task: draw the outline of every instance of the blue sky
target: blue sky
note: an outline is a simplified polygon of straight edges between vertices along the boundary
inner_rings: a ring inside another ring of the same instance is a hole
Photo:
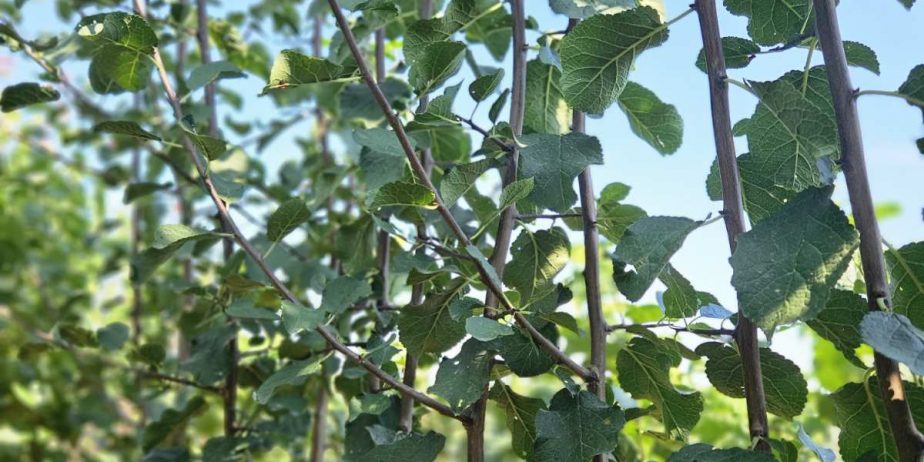
[[[600,119],[588,119],[587,132],[598,137],[603,145],[605,165],[593,167],[594,184],[598,191],[615,180],[633,187],[627,202],[639,205],[653,215],[675,215],[701,218],[718,212],[721,203],[709,201],[703,184],[714,157],[706,79],[693,64],[701,45],[696,15],[690,15],[670,28],[670,39],[658,48],[643,53],[630,77],[654,91],[661,99],[676,106],[684,120],[684,142],[678,152],[664,158],[632,134],[624,115],[614,106]],[[924,156],[918,153],[913,140],[924,135],[920,111],[893,97],[865,96],[860,99],[860,114],[874,199],[880,203],[898,203],[901,207],[901,215],[881,222],[883,236],[896,246],[924,238],[921,213],[924,205]],[[843,39],[862,42],[878,52],[882,76],[855,67],[851,71],[854,85],[863,89],[896,90],[914,65],[924,63],[924,27],[924,7],[919,6],[908,12],[896,0],[842,0],[839,9]],[[725,306],[735,307],[724,227],[717,222],[693,233],[671,262],[700,289],[714,293]],[[772,80],[792,69],[802,69],[807,51],[795,48],[786,52],[759,56],[748,68],[729,72],[736,79]],[[241,92],[247,99],[245,109],[231,114],[234,120],[252,117],[267,122],[281,114],[268,98],[255,98],[264,82],[252,77],[223,83]],[[54,3],[49,0],[32,0],[26,3],[26,21],[20,32],[29,38],[52,27],[61,33],[73,26],[47,20]],[[261,154],[272,172],[285,160],[301,156],[292,138],[308,134],[310,119],[295,126]],[[542,30],[562,30],[568,20],[551,12],[544,0],[527,1],[527,14],[536,17]],[[733,87],[731,93],[732,122],[752,114],[756,101],[752,95]],[[14,57],[12,73],[0,76],[3,85],[37,77],[36,65]],[[719,11],[723,35],[746,36],[746,19],[730,15],[720,6]],[[310,35],[286,43],[270,42],[271,54],[290,47],[309,49]],[[685,11],[690,0],[665,0],[668,19]],[[76,62],[65,67],[81,83],[85,83],[86,62]],[[835,191],[835,198],[845,209],[849,208],[842,176]],[[472,107],[466,96],[460,96],[456,106],[457,113],[468,114]],[[480,64],[498,66],[481,47],[475,52]],[[128,100],[124,97],[97,97],[104,105],[123,104]],[[225,2],[227,10],[242,10],[246,2]],[[488,104],[475,116],[486,126]],[[471,81],[471,75],[463,73],[449,82]],[[739,153],[746,152],[745,139],[737,139]],[[814,63],[822,64],[821,53],[814,53]],[[221,107],[222,116],[233,109]],[[654,301],[654,289],[646,299]],[[283,111],[294,112],[301,108],[288,108]],[[228,130],[230,141],[237,141]]]

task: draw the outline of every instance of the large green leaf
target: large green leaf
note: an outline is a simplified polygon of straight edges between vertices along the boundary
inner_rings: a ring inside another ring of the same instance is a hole
[[[521,141],[525,146],[520,153],[520,167],[517,174],[520,179],[533,178],[535,182],[535,187],[528,197],[529,201],[540,209],[550,209],[560,212],[565,212],[576,202],[577,196],[573,186],[575,179],[589,165],[603,163],[602,149],[597,138],[579,133],[570,133],[565,135],[533,134],[524,136]]]
[[[595,14],[612,14],[633,8],[638,4],[638,0],[549,0],[550,6],[555,13],[562,14],[574,19],[584,19],[592,16]]]
[[[814,24],[812,12],[811,0],[725,0],[725,6],[733,14],[748,17],[748,33],[759,45],[772,45],[789,42],[804,32],[813,30]]]
[[[842,290],[834,290],[825,306],[814,319],[807,322],[808,326],[822,337],[832,342],[837,349],[852,363],[862,368],[866,368],[863,362],[856,356],[855,351],[862,343],[862,339],[859,329],[860,323],[868,310],[866,301],[859,295],[853,292]]]
[[[444,358],[440,363],[434,385],[427,390],[447,400],[454,411],[459,412],[463,410],[471,404],[481,398],[490,380],[490,374],[494,353],[485,343],[473,338],[463,344],[459,353],[454,358]]]
[[[897,314],[878,311],[866,314],[860,326],[862,339],[876,351],[892,359],[906,364],[913,373],[919,375],[924,375],[924,332],[913,325],[907,317]]]
[[[432,431],[425,434],[413,433],[390,433],[388,441],[380,442],[373,448],[364,454],[361,459],[365,461],[390,462],[407,462],[411,461],[430,462],[434,461],[442,450],[445,443],[445,437]]]
[[[601,234],[612,243],[618,243],[629,226],[640,218],[646,216],[645,210],[633,205],[620,203],[628,194],[630,188],[626,185],[621,183],[611,183],[602,189],[598,202],[597,225]]]
[[[544,295],[547,289],[551,286],[553,278],[566,266],[570,257],[570,243],[564,231],[557,227],[549,230],[542,230],[534,233],[524,229],[513,243],[510,250],[512,258],[504,274],[504,280],[505,284],[516,289],[520,296],[521,304],[525,305],[538,295]]]
[[[897,92],[915,99],[918,101],[924,101],[924,64],[915,66],[910,72],[908,76],[899,88]],[[924,107],[920,109],[924,112]]]
[[[273,64],[267,84],[264,88],[262,94],[275,90],[280,90],[310,84],[343,80],[352,78],[355,72],[353,68],[343,66],[321,58],[307,56],[295,50],[288,49],[280,52]]]
[[[454,281],[442,292],[429,295],[421,305],[408,305],[399,312],[398,327],[401,341],[409,353],[418,356],[424,352],[441,353],[447,350],[460,341],[466,335],[464,322],[452,318],[450,305],[460,299],[463,290],[465,286],[465,280],[460,278]]]
[[[435,42],[424,47],[410,69],[408,78],[409,82],[419,95],[425,95],[438,88],[448,79],[459,71],[466,52],[466,47],[462,42],[446,42]]]
[[[701,222],[679,217],[645,217],[639,219],[627,228],[613,255],[614,273],[613,278],[620,292],[633,302],[640,299],[659,275],[671,257],[682,245],[687,235],[699,226]],[[627,270],[627,265],[632,265],[633,269]]]
[[[221,234],[196,230],[183,225],[162,225],[155,232],[155,239],[152,247],[141,252],[132,259],[131,268],[131,280],[135,283],[141,283],[148,279],[156,269],[171,258],[186,243],[198,241],[202,241],[206,244],[217,242]]]
[[[680,351],[675,341],[664,339],[653,339],[642,337],[634,337],[625,348],[619,351],[617,359],[617,370],[619,382],[623,389],[637,399],[649,399],[656,408],[655,414],[664,424],[666,432],[672,435],[684,436],[688,434],[699,420],[703,407],[703,398],[699,392],[685,393],[678,391],[670,381],[670,368],[679,366],[681,361]]]
[[[566,388],[556,393],[550,403],[548,410],[539,410],[536,415],[536,439],[533,457],[536,461],[563,462],[583,462],[596,455],[608,453],[615,449],[619,432],[626,422],[624,414],[618,409],[605,403],[588,391],[581,391],[574,395]]]
[[[507,428],[511,432],[513,452],[523,459],[529,460],[533,452],[534,443],[537,437],[536,422],[536,416],[540,410],[546,409],[546,405],[543,400],[520,395],[498,380],[489,392],[489,398],[494,401],[505,411]]]
[[[527,62],[524,108],[524,128],[530,131],[557,135],[568,131],[570,123],[570,112],[561,90],[560,83],[561,71],[554,66],[546,64],[537,59]]]
[[[797,365],[783,356],[767,348],[760,348],[760,358],[767,408],[769,412],[788,419],[792,419],[801,413],[807,401],[808,390],[806,381]],[[733,347],[715,342],[708,342],[697,347],[696,352],[709,358],[706,364],[706,373],[709,380],[721,393],[734,398],[745,398],[744,377],[740,355]]]
[[[849,65],[863,68],[878,75],[880,74],[880,65],[876,53],[871,48],[864,44],[858,42],[848,41],[844,41],[843,44],[846,58]]]
[[[796,192],[777,184],[767,172],[773,171],[775,166],[771,157],[763,157],[745,153],[738,157],[737,161],[744,205],[752,224],[769,217],[795,196]],[[717,160],[713,164],[707,179],[707,192],[712,200],[722,200],[722,187]]]
[[[382,207],[391,206],[405,206],[427,208],[429,209],[436,208],[436,196],[432,190],[427,186],[421,184],[408,182],[399,181],[386,184],[379,188],[369,203],[369,207],[374,210]]]
[[[848,383],[830,396],[835,408],[837,421],[841,431],[838,440],[839,452],[845,462],[873,461],[882,462],[898,462],[898,458],[887,414],[883,405],[877,378],[873,376],[864,383]],[[913,413],[914,420],[918,429],[924,425],[924,389],[912,383],[904,382],[905,397]]]
[[[5,87],[0,95],[0,111],[7,113],[28,106],[58,100],[60,97],[60,93],[51,87],[36,83],[26,82]]]
[[[885,255],[891,277],[892,299],[893,308],[895,312],[907,316],[917,328],[924,329],[924,242],[914,242],[897,249],[888,249]]]
[[[370,149],[381,153],[403,158],[406,156],[404,149],[394,131],[380,127],[375,128],[355,130],[353,133],[353,140],[357,143]],[[409,138],[408,140],[412,148],[417,148],[413,138]]]
[[[358,278],[345,276],[340,276],[327,284],[324,289],[322,301],[320,309],[328,313],[337,314],[344,312],[348,307],[361,300],[372,295],[372,288],[367,280]]]
[[[466,164],[457,165],[447,172],[440,183],[440,192],[442,199],[446,205],[450,207],[470,189],[474,187],[477,179],[489,169],[495,163],[489,159],[483,159],[478,161]]]
[[[730,259],[733,270],[732,283],[736,289],[743,314],[767,332],[771,332],[777,325],[813,319],[824,308],[837,281],[848,265],[858,243],[858,235],[843,213],[830,199],[833,187],[809,189],[799,194],[776,214],[756,224],[753,229],[739,237],[736,251]]]
[[[659,278],[665,285],[666,289],[661,298],[665,316],[675,319],[691,317],[702,307],[711,304],[718,304],[717,299],[709,293],[696,291],[690,282],[668,263],[660,273]]]
[[[723,52],[725,60],[726,68],[733,69],[742,68],[746,67],[761,49],[759,45],[748,39],[737,37],[722,37],[721,40]],[[706,73],[706,67],[705,50],[701,49],[697,57],[695,64],[697,68]]]
[[[267,237],[270,241],[275,242],[279,241],[309,219],[311,214],[306,205],[304,200],[298,197],[295,197],[283,202],[270,216],[267,221]]]
[[[619,106],[629,119],[630,125],[634,133],[645,141],[661,154],[673,154],[681,145],[683,133],[683,121],[675,106],[662,102],[653,92],[641,85],[634,82],[628,81],[618,99]]]
[[[555,361],[544,351],[538,345],[532,337],[520,331],[516,331],[513,335],[500,336],[492,342],[492,346],[496,348],[505,361],[506,366],[515,374],[520,377],[533,377],[547,372],[555,365]],[[539,329],[540,333],[554,343],[558,340],[558,333],[554,324],[549,323]]]
[[[327,357],[323,355],[320,355],[310,359],[298,361],[294,361],[277,370],[265,380],[253,393],[254,400],[260,404],[266,404],[273,395],[278,387],[285,385],[301,385],[308,377],[321,371],[321,360]]]
[[[77,26],[77,34],[82,38],[93,43],[92,58],[89,69],[90,84],[94,91],[101,94],[118,93],[125,91],[138,91],[147,87],[153,65],[151,57],[158,42],[156,35],[143,17],[120,12],[114,12],[87,16]]]
[[[562,41],[561,50],[562,74],[560,81],[563,95],[573,109],[591,113],[602,113],[615,101],[625,87],[628,75],[636,57],[645,50],[659,45],[668,39],[667,25],[662,24],[657,11],[649,7],[641,7],[612,15],[595,15],[577,25]]]

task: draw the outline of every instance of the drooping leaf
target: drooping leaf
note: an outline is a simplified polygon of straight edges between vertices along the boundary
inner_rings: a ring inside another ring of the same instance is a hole
[[[113,12],[88,16],[81,20],[76,27],[78,36],[94,44],[89,71],[89,78],[91,86],[95,92],[102,94],[120,93],[124,91],[139,91],[147,87],[153,65],[150,59],[158,42],[156,35],[143,17],[121,12]]]
[[[659,278],[667,288],[661,298],[666,317],[677,319],[691,317],[702,307],[711,304],[718,304],[717,299],[709,293],[696,291],[690,282],[668,263],[660,273]]]
[[[639,84],[628,81],[618,98],[619,106],[629,119],[630,125],[634,133],[645,141],[661,154],[673,154],[681,145],[683,133],[683,122],[675,106],[662,102],[653,92]]]
[[[761,50],[760,46],[748,39],[737,37],[722,37],[721,40],[726,66],[729,69],[745,68]],[[695,64],[697,68],[706,73],[705,51],[701,49],[697,57]]]
[[[465,53],[466,47],[462,42],[442,41],[429,44],[424,47],[420,54],[412,65],[408,76],[409,82],[419,95],[425,95],[438,88],[448,79],[457,73],[461,66]]]
[[[298,303],[294,303],[287,300],[282,301],[282,320],[287,332],[290,334],[295,335],[303,330],[310,331],[322,324],[326,318],[326,312],[322,310],[310,308]]]
[[[446,205],[450,207],[470,189],[474,187],[476,180],[492,166],[494,162],[489,159],[483,159],[478,161],[466,164],[457,165],[447,172],[443,178],[439,186],[442,199]]]
[[[265,405],[273,395],[278,387],[285,385],[300,385],[306,380],[307,376],[315,374],[321,371],[321,360],[327,357],[325,355],[320,355],[310,359],[298,361],[294,361],[277,370],[265,380],[253,393],[253,398],[257,403]]]
[[[502,111],[506,104],[510,93],[510,89],[505,89],[492,104],[489,110],[489,118],[492,123],[496,123],[501,111]]]
[[[142,182],[140,183],[132,183],[126,186],[123,198],[123,204],[129,204],[135,200],[146,196],[158,191],[169,189],[172,185],[172,183],[162,183],[164,184],[147,182]]]
[[[853,292],[842,290],[834,290],[824,308],[814,319],[807,322],[808,326],[822,337],[832,342],[837,349],[852,363],[862,368],[866,368],[863,362],[856,356],[855,351],[862,343],[862,339],[859,329],[860,324],[868,310],[866,301],[859,295]]]
[[[469,86],[469,93],[473,100],[477,102],[483,101],[495,91],[500,84],[504,76],[504,70],[501,68],[492,73],[483,75],[475,79]]]
[[[514,334],[513,330],[510,326],[489,318],[480,316],[474,316],[466,319],[466,332],[474,338],[483,342],[487,342],[499,337]]]
[[[524,108],[524,128],[535,132],[558,135],[567,131],[570,123],[570,112],[562,94],[560,85],[561,71],[554,66],[545,64],[538,60],[532,60],[527,63]]]
[[[868,460],[887,462],[898,462],[898,458],[893,436],[882,400],[877,378],[873,376],[863,383],[848,383],[830,396],[835,408],[838,425],[841,429],[838,439],[839,452],[844,462],[854,462]],[[924,424],[924,389],[910,382],[903,382],[906,400],[912,410],[915,423],[919,427]]]
[[[454,411],[459,412],[481,398],[490,380],[490,373],[494,352],[484,343],[476,339],[470,339],[463,344],[459,353],[454,358],[444,358],[440,363],[434,385],[427,390],[447,400]],[[486,319],[484,318],[468,318],[471,319]]]
[[[679,366],[681,359],[679,349],[674,341],[666,339],[651,339],[643,337],[635,337],[617,355],[617,372],[620,385],[635,398],[651,400],[656,408],[656,415],[663,423],[668,434],[684,436],[688,434],[699,420],[703,407],[703,398],[699,392],[685,393],[678,391],[670,381],[670,368]]]
[[[131,268],[131,280],[135,283],[141,283],[148,279],[158,267],[168,260],[186,243],[198,241],[211,241],[216,242],[221,235],[220,234],[196,230],[182,225],[162,225],[155,232],[155,239],[150,248],[141,252],[132,259]]]
[[[267,238],[272,242],[278,242],[293,231],[310,218],[311,213],[307,207],[304,200],[298,197],[294,197],[282,203],[270,216],[267,221]]]
[[[186,82],[188,88],[190,93],[194,92],[217,80],[224,79],[233,79],[247,77],[237,66],[228,61],[215,61],[197,66],[191,72]]]
[[[354,69],[337,64],[325,59],[305,55],[295,50],[288,49],[280,52],[273,64],[268,81],[261,94],[266,94],[271,91],[324,82],[328,82],[351,78],[354,73]]]
[[[61,94],[56,90],[50,87],[36,83],[26,82],[5,87],[0,95],[0,111],[7,113],[28,106],[58,100]]]
[[[737,290],[743,314],[767,332],[771,332],[778,324],[814,319],[827,303],[835,284],[849,263],[858,242],[858,235],[843,213],[830,199],[833,187],[809,189],[799,194],[776,214],[756,224],[753,229],[739,236],[737,249],[730,259],[733,270],[732,284]]]
[[[520,457],[529,461],[537,435],[536,426],[536,416],[540,410],[546,409],[546,405],[543,400],[520,395],[516,393],[508,386],[499,381],[490,389],[489,398],[497,403],[506,412],[506,425],[512,436],[512,449]]]
[[[443,292],[428,295],[421,305],[409,305],[402,309],[399,314],[398,326],[401,340],[409,353],[418,356],[424,352],[437,353],[442,353],[460,341],[466,335],[464,322],[453,319],[450,312],[450,304],[461,296],[465,280],[459,279],[452,282]]]
[[[548,410],[539,410],[536,415],[536,440],[533,454],[536,461],[575,462],[583,462],[596,455],[611,452],[616,446],[619,433],[626,421],[622,411],[607,404],[588,391],[581,391],[574,396],[568,389],[562,389],[552,398]]]
[[[788,43],[792,40],[796,39],[806,30],[810,31],[814,23],[814,17],[810,0],[725,0],[725,7],[733,14],[749,18],[747,29],[750,36],[757,43],[765,46]]]
[[[808,394],[806,381],[797,365],[783,356],[767,348],[760,348],[760,362],[768,411],[781,417],[791,419],[801,414],[806,403]],[[715,342],[708,342],[697,347],[696,352],[709,358],[706,364],[706,373],[709,380],[721,393],[734,398],[745,398],[744,376],[740,354],[730,346]]]
[[[94,126],[93,131],[99,133],[103,132],[130,136],[142,139],[158,141],[162,139],[154,134],[149,132],[141,127],[137,122],[131,121],[105,121]]]
[[[915,66],[910,72],[908,76],[897,91],[902,94],[915,99],[918,101],[924,101],[924,64]],[[920,109],[924,112],[924,108]]]
[[[495,339],[492,344],[504,359],[506,366],[519,377],[533,377],[547,372],[555,365],[555,361],[529,336],[518,330],[512,335],[502,336]],[[553,324],[549,324],[539,329],[540,333],[554,343],[558,340],[557,330]]]
[[[361,300],[372,295],[372,288],[366,280],[353,277],[341,276],[328,283],[324,288],[322,302],[320,309],[326,312],[334,314],[339,314],[345,311],[348,307]]]
[[[590,165],[603,163],[602,149],[597,138],[578,133],[571,133],[564,135],[534,134],[524,136],[521,141],[525,146],[520,153],[520,166],[518,174],[519,179],[534,178],[535,187],[528,197],[529,201],[540,209],[549,209],[559,212],[565,212],[576,202],[577,196],[573,186],[576,177]]]
[[[848,41],[844,41],[843,44],[847,62],[850,65],[866,69],[878,76],[880,73],[880,65],[876,53],[868,46],[858,42]]]
[[[570,258],[570,243],[564,231],[557,227],[549,230],[543,230],[533,233],[527,230],[523,231],[512,244],[510,251],[512,258],[504,273],[504,283],[518,291],[522,303],[527,303],[533,299],[535,295],[544,294],[545,288],[550,286],[554,277],[564,268]]]
[[[913,325],[907,317],[900,314],[877,311],[866,314],[860,325],[860,330],[863,340],[876,351],[892,359],[906,364],[913,373],[920,375],[924,374],[924,332]]]
[[[642,217],[627,228],[613,255],[614,273],[613,278],[620,292],[633,302],[640,299],[659,275],[671,257],[682,245],[688,234],[700,226],[700,222],[680,217]]]
[[[511,182],[511,183],[503,188],[499,200],[499,208],[503,209],[514,204],[519,201],[526,198],[533,191],[535,182],[533,178],[526,178]]]
[[[426,208],[436,208],[436,197],[433,191],[426,186],[421,184],[400,181],[386,184],[379,188],[369,205],[370,209],[376,209],[387,206],[406,206]]]
[[[616,100],[626,85],[628,74],[637,56],[647,49],[655,47],[667,40],[668,34],[666,25],[662,24],[657,11],[649,7],[641,7],[611,15],[595,15],[583,21],[567,34],[561,45],[562,76],[560,81],[563,95],[573,109],[591,113],[602,113]],[[622,31],[614,35],[615,30]]]
[[[897,313],[907,316],[917,328],[924,329],[924,242],[914,242],[897,249],[888,249],[885,254],[891,279],[892,299],[893,309]]]

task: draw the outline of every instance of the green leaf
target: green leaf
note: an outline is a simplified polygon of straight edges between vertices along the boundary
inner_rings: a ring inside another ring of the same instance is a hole
[[[668,263],[660,273],[659,278],[667,288],[661,298],[665,314],[669,318],[678,319],[691,317],[702,307],[711,304],[718,304],[717,299],[709,293],[696,291],[690,282]]]
[[[495,163],[489,159],[483,159],[478,161],[466,164],[456,165],[444,175],[439,187],[442,199],[448,208],[454,205],[459,198],[465,195],[468,190],[474,187],[476,180],[483,174]]]
[[[270,216],[267,221],[267,238],[272,242],[278,242],[308,220],[312,214],[307,207],[304,200],[299,197],[294,197],[282,203]]]
[[[683,122],[675,106],[663,102],[651,91],[639,84],[628,81],[618,98],[619,105],[628,118],[633,132],[645,141],[661,154],[673,154],[681,145],[683,134]]]
[[[263,89],[260,95],[264,95],[272,91],[325,82],[343,81],[352,79],[355,72],[353,68],[343,66],[321,58],[307,56],[295,50],[288,49],[280,51],[272,66],[267,84]]]
[[[808,394],[806,381],[797,365],[783,356],[767,348],[760,348],[760,362],[768,411],[781,417],[792,419],[801,413],[807,401]],[[708,357],[706,364],[706,373],[709,380],[718,391],[733,398],[745,398],[744,379],[740,355],[733,347],[715,342],[708,342],[697,347],[696,353]]]
[[[679,217],[645,217],[639,219],[627,228],[613,255],[614,273],[613,278],[620,292],[632,301],[638,301],[645,293],[667,264],[672,255],[679,250],[688,234],[700,226],[701,222]],[[627,270],[627,265],[631,265],[635,268]]]
[[[94,126],[93,131],[97,133],[109,133],[125,135],[147,140],[161,141],[161,138],[143,129],[138,123],[131,121],[105,121]]]
[[[721,42],[726,65],[726,68],[735,69],[746,67],[761,50],[760,46],[748,39],[736,37],[722,37]],[[697,57],[695,64],[697,68],[706,73],[705,49],[701,49]]]
[[[386,128],[374,128],[370,129],[355,130],[353,133],[353,141],[374,151],[398,157],[405,158],[406,154],[395,132]],[[416,149],[416,144],[412,138],[408,138],[412,149]]]
[[[537,345],[531,337],[517,330],[514,335],[502,336],[494,340],[492,344],[504,359],[507,367],[515,374],[520,377],[533,377],[547,372],[555,365],[555,361]],[[553,324],[549,324],[539,329],[540,333],[554,343],[558,340],[558,332]]]
[[[868,310],[866,301],[859,295],[853,292],[842,290],[834,290],[825,306],[813,320],[808,321],[807,325],[813,329],[817,334],[833,343],[836,348],[852,363],[861,368],[866,368],[863,362],[856,356],[855,351],[862,343],[862,339],[859,329],[860,323]]]
[[[619,203],[627,197],[630,188],[626,185],[621,183],[611,183],[602,189],[598,202],[597,224],[601,234],[612,243],[618,243],[623,236],[625,231],[629,226],[640,218],[646,216],[645,212],[638,207]]]
[[[257,297],[253,296],[245,296],[236,298],[233,302],[229,304],[225,312],[226,315],[237,318],[255,319],[272,320],[274,321],[280,318],[276,315],[276,305],[269,309],[259,305]]]
[[[924,242],[914,242],[897,249],[889,248],[885,254],[891,280],[893,310],[897,313],[907,316],[916,327],[924,330]]]
[[[428,389],[428,392],[433,393],[445,399],[455,412],[460,412],[476,401],[481,398],[490,380],[490,373],[494,352],[484,343],[476,339],[470,339],[463,344],[459,353],[454,358],[445,358],[440,362],[434,385]],[[481,317],[468,319],[486,319]]]
[[[408,63],[412,65],[425,57],[427,46],[435,43],[445,41],[455,31],[447,31],[444,24],[443,18],[435,18],[431,19],[424,19],[416,21],[410,24],[405,35],[403,51]]]
[[[109,351],[115,351],[121,348],[130,337],[130,332],[129,328],[126,324],[118,322],[111,323],[102,328],[98,329],[96,335],[98,342],[103,349]]]
[[[773,160],[767,156],[763,158],[746,153],[738,157],[737,161],[744,205],[752,224],[769,217],[780,209],[795,196],[796,192],[776,184],[771,175],[766,174],[774,168]],[[722,200],[722,186],[717,161],[714,161],[707,179],[707,191],[711,199],[718,201]]]
[[[323,291],[322,303],[320,307],[321,310],[332,314],[338,314],[343,313],[346,309],[360,300],[372,295],[372,288],[367,280],[344,276],[340,276],[327,284]]]
[[[553,278],[568,264],[570,256],[570,243],[566,234],[561,228],[554,227],[549,230],[541,230],[534,233],[525,229],[519,234],[511,246],[510,253],[512,257],[504,273],[504,283],[508,286],[513,287],[519,293],[522,304],[530,302],[538,295],[544,295],[547,288],[551,286]]]
[[[526,178],[524,179],[517,180],[504,187],[501,193],[499,201],[499,209],[504,209],[527,197],[531,193],[534,188],[534,178]]]
[[[843,44],[848,65],[854,66],[866,69],[878,76],[880,73],[880,65],[876,53],[869,47],[862,43],[850,41],[844,41]]]
[[[562,93],[560,83],[561,71],[554,66],[545,64],[538,60],[532,60],[527,63],[524,108],[524,128],[535,132],[558,135],[568,130],[570,123],[570,111]]]
[[[814,24],[814,18],[812,14],[811,0],[725,0],[725,7],[734,15],[744,16],[749,19],[747,29],[750,36],[757,43],[765,46],[788,43],[806,30],[810,31]]]
[[[399,312],[398,326],[400,339],[410,354],[417,356],[427,352],[434,353],[441,353],[447,350],[460,341],[466,335],[464,323],[453,319],[450,312],[450,304],[461,297],[465,283],[465,279],[456,279],[442,292],[429,295],[421,305],[408,305]]]
[[[628,75],[636,57],[647,49],[656,47],[668,39],[667,25],[661,23],[657,10],[649,7],[642,7],[611,15],[595,15],[583,21],[567,34],[561,44],[562,75],[560,80],[563,95],[573,109],[596,114],[605,111],[619,96],[626,84]],[[621,31],[617,35],[612,31]]]
[[[680,366],[681,356],[675,342],[665,339],[651,339],[643,337],[634,337],[625,348],[619,351],[617,359],[617,370],[619,382],[623,389],[637,399],[648,399],[654,404],[658,418],[662,421],[668,434],[682,436],[687,435],[697,423],[703,408],[703,398],[699,392],[681,393],[670,383],[670,368]]]
[[[453,105],[458,92],[461,87],[461,83],[445,88],[442,95],[435,97],[427,106],[425,112],[421,113],[416,113],[413,120],[407,124],[406,129],[409,132],[424,130],[434,131],[440,129],[449,129],[459,127],[460,123],[453,111]]]
[[[101,94],[113,94],[125,91],[138,91],[147,88],[153,64],[151,57],[159,41],[155,34],[143,17],[119,12],[92,15],[85,18],[77,25],[77,32],[80,37],[95,44],[89,69],[89,80],[94,91]]]
[[[498,97],[495,101],[491,106],[489,110],[489,118],[492,123],[496,123],[500,113],[503,109],[507,102],[510,93],[510,89],[505,89]]]
[[[231,362],[228,347],[231,341],[237,341],[237,327],[222,323],[201,332],[191,339],[192,350],[189,357],[181,365],[182,370],[191,372],[196,382],[210,384],[225,378],[231,366]]]
[[[186,243],[197,241],[217,241],[222,235],[220,234],[196,230],[183,225],[162,225],[155,230],[154,241],[151,248],[141,252],[132,259],[131,268],[131,279],[133,283],[141,283],[148,279],[158,267],[168,260]]]
[[[804,94],[785,76],[779,80],[759,86],[760,100],[754,113],[744,130],[747,137],[750,154],[760,166],[761,173],[781,187],[794,191],[801,191],[812,186],[820,186],[829,182],[825,170],[831,170],[831,165],[822,166],[818,164],[828,162],[837,152],[837,133],[833,113],[818,105],[810,93]]]
[[[480,316],[475,316],[467,319],[465,324],[467,333],[479,341],[486,342],[490,341],[502,336],[513,335],[514,331],[509,325],[503,324],[493,319]]]
[[[536,415],[536,425],[537,437],[535,442],[534,457],[536,461],[575,462],[583,462],[596,455],[609,453],[617,446],[618,434],[626,422],[624,414],[617,408],[610,406],[588,391],[581,391],[574,396],[568,389],[562,389],[552,398],[548,410],[539,410]]]
[[[153,55],[154,47],[158,46],[158,40],[152,29],[141,16],[119,12],[112,12],[87,16],[80,21],[76,28],[77,34],[84,39],[93,42],[104,45],[113,45],[123,47],[147,55]]]
[[[491,95],[500,84],[504,76],[504,70],[501,68],[492,73],[483,75],[475,79],[469,86],[469,95],[477,102],[481,102]]]
[[[171,436],[176,430],[185,430],[186,424],[190,419],[204,410],[207,406],[206,400],[199,396],[195,396],[187,402],[181,410],[169,409],[162,412],[159,418],[147,425],[144,429],[142,439],[142,447],[145,452],[149,451]]]
[[[199,65],[192,70],[186,82],[188,90],[191,93],[196,91],[215,81],[222,79],[233,79],[246,77],[246,74],[241,71],[237,66],[228,61],[215,61],[208,63]]]
[[[549,0],[550,6],[555,13],[565,15],[573,19],[585,19],[598,13],[603,14],[612,14],[636,7],[638,3],[637,0]]]
[[[776,214],[756,224],[753,229],[739,236],[737,249],[730,259],[733,270],[732,284],[736,289],[743,314],[768,333],[780,324],[813,319],[824,308],[837,281],[848,265],[858,243],[858,235],[843,213],[830,199],[833,187],[809,189],[799,194]]]
[[[227,150],[227,144],[224,140],[206,135],[192,134],[191,138],[198,148],[200,153],[206,157],[209,161],[213,161],[217,160],[224,155]]]
[[[522,459],[530,460],[537,434],[536,427],[536,416],[540,410],[546,410],[546,405],[543,400],[520,395],[516,393],[509,387],[498,380],[489,392],[489,398],[497,403],[499,407],[505,410],[507,427],[511,434],[513,451]]]
[[[697,443],[683,447],[668,458],[667,462],[777,462],[770,454],[746,450],[741,448],[715,449],[710,445],[701,443]]]
[[[56,90],[50,87],[36,83],[26,82],[5,87],[0,95],[0,111],[7,113],[28,106],[58,100],[61,94]]]
[[[436,197],[433,191],[427,186],[415,183],[403,182],[398,181],[386,184],[381,187],[376,193],[369,204],[369,208],[374,210],[387,206],[405,206],[418,207],[430,209],[436,208]]]
[[[419,95],[425,95],[438,88],[448,79],[458,72],[465,56],[466,46],[460,42],[448,42],[437,42],[426,45],[412,65],[408,75],[409,82]]]
[[[849,462],[867,460],[890,462],[898,462],[898,457],[886,411],[883,405],[879,386],[876,377],[872,376],[864,383],[848,383],[831,395],[836,413],[837,424],[841,431],[838,438],[839,451],[843,460]],[[919,428],[924,425],[924,388],[908,382],[903,382],[906,400],[912,410],[915,423]],[[872,459],[863,458],[872,455]]]
[[[863,340],[876,351],[894,360],[906,364],[913,373],[919,375],[924,374],[924,332],[913,325],[907,317],[900,314],[877,311],[866,314],[860,325],[860,330]]]
[[[399,156],[391,154],[379,152],[368,148],[363,148],[360,153],[360,157],[359,166],[366,185],[369,191],[377,190],[385,184],[401,180],[403,178],[407,161],[403,153]]]
[[[286,330],[289,334],[294,335],[302,331],[312,331],[324,322],[326,318],[326,312],[320,309],[314,309],[305,306],[299,303],[294,303],[287,300],[282,301],[282,320]]]
[[[132,183],[126,186],[123,197],[123,204],[129,204],[135,200],[146,196],[158,191],[169,189],[172,185],[172,183],[165,183],[161,184],[159,183],[141,182],[143,183]]]
[[[382,462],[407,462],[411,461],[430,462],[434,461],[442,450],[445,443],[445,437],[432,431],[423,435],[416,433],[396,433],[394,439],[384,444],[378,444],[362,456],[362,460]]]
[[[518,171],[518,179],[533,178],[535,182],[535,187],[528,197],[529,201],[540,209],[549,209],[559,212],[566,212],[578,199],[573,186],[575,179],[584,169],[593,164],[603,164],[602,149],[597,138],[580,133],[570,133],[565,135],[533,134],[524,136],[521,141],[525,146],[520,153],[520,167]]]
[[[294,361],[277,370],[265,380],[253,393],[253,397],[256,402],[262,405],[266,405],[273,395],[278,387],[286,385],[300,385],[306,380],[307,376],[315,374],[321,371],[321,361],[328,356],[322,355],[310,359],[298,361]]]

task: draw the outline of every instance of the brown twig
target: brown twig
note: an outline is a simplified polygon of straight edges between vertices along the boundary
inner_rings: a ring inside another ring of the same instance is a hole
[[[856,94],[851,83],[837,17],[835,0],[813,0],[817,35],[821,45],[835,113],[841,150],[841,167],[844,173],[855,225],[860,235],[860,253],[867,294],[868,307],[872,311],[880,311],[880,304],[891,308],[891,295],[887,280],[880,233],[875,213],[866,167],[864,150],[856,102]],[[898,363],[877,352],[873,357],[881,395],[897,450],[900,462],[918,462],[924,459],[924,436],[917,428],[905,392]]]

